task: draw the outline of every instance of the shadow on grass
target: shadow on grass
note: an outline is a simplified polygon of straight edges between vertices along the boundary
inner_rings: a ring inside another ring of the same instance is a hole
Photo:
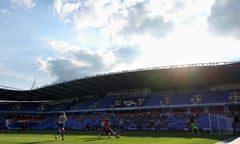
[[[212,134],[212,136],[209,132],[203,131],[199,134],[195,133],[193,134],[189,131],[121,131],[120,134],[121,136],[128,137],[137,137],[141,138],[148,137],[156,138],[163,137],[167,137],[171,138],[178,137],[189,139],[194,138],[206,138],[211,139],[222,140],[235,136],[239,136],[240,134],[240,133],[230,135],[216,134]],[[66,130],[65,134],[68,135],[75,136],[94,136],[93,138],[81,139],[84,141],[92,141],[101,140],[104,138],[98,137],[96,136],[98,136],[100,132],[98,131],[93,131],[73,130]],[[0,133],[8,134],[37,134],[50,135],[55,134],[56,130],[25,130],[27,131],[11,130],[9,131],[1,130]],[[30,144],[37,144],[42,142],[34,143],[27,143]],[[103,135],[103,137],[105,136],[107,135]]]
[[[223,134],[211,134],[208,132],[201,132],[200,134],[196,133],[193,133],[193,134],[189,131],[146,131],[148,132],[141,131],[137,131],[132,133],[127,131],[121,134],[121,136],[130,137],[148,137],[157,138],[161,137],[172,138],[183,138],[187,139],[200,138],[214,139],[220,141],[220,140],[224,140],[226,139],[234,136],[238,134],[225,135]]]
[[[81,138],[81,141],[88,142],[94,141],[98,141],[105,140],[103,138],[99,137],[93,137],[91,138]]]
[[[45,141],[40,141],[34,142],[30,142],[20,143],[23,144],[39,144],[43,143],[54,142],[56,140],[49,140]]]

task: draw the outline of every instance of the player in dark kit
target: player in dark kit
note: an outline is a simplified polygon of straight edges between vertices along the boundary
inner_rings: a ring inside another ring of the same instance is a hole
[[[115,132],[111,129],[110,124],[109,118],[105,118],[104,121],[104,126],[103,127],[104,131],[108,136],[109,139],[111,135],[115,136],[115,138],[120,138],[120,135]]]

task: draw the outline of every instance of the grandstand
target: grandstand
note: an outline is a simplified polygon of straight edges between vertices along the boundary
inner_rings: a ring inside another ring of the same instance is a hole
[[[89,129],[96,130],[101,128],[101,120],[104,115],[109,115],[114,129],[129,130],[154,130],[159,131],[174,130],[188,130],[192,119],[197,119],[201,130],[220,133],[232,131],[232,114],[240,112],[240,78],[239,74],[240,63],[202,63],[204,64],[181,65],[131,71],[127,71],[94,76],[46,86],[39,88],[28,90],[16,90],[4,88],[0,88],[0,113],[1,117],[0,122],[0,128],[4,129],[5,124],[5,119],[12,119],[11,129],[55,129],[56,127],[52,125],[58,111],[66,111],[69,116],[69,120],[67,124],[67,129]],[[221,130],[224,125],[225,131]]]

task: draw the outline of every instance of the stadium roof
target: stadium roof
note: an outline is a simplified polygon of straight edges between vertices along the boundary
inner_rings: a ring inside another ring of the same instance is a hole
[[[203,64],[181,65],[149,69],[145,69],[132,71],[127,71],[115,73],[112,73],[79,79],[74,80],[30,90],[13,90],[4,88],[0,88],[0,101],[31,101],[54,100],[58,100],[69,99],[79,97],[83,97],[89,95],[94,95],[103,96],[110,92],[118,91],[122,90],[141,89],[149,88],[152,91],[185,90],[206,89],[220,85],[236,84],[240,84],[240,62],[233,63],[211,63]]]

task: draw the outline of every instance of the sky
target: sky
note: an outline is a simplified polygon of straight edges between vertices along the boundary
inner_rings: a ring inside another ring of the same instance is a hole
[[[201,63],[224,62],[240,61],[240,0],[0,0],[0,87],[22,89],[24,90],[41,87],[70,80],[122,71],[144,69],[163,66],[189,64]]]

